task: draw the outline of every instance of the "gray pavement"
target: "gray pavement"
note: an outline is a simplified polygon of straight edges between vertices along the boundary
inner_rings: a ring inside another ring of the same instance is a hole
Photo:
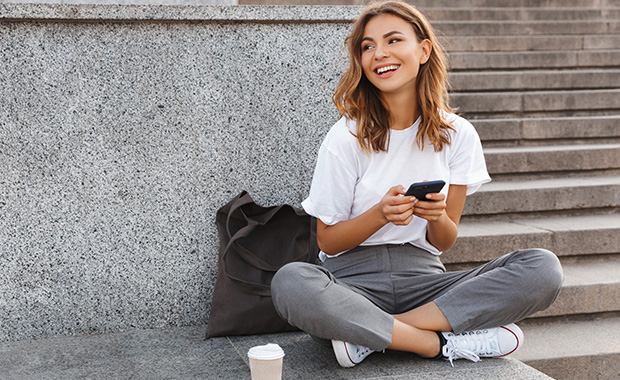
[[[546,375],[514,359],[485,359],[478,363],[461,360],[455,361],[453,369],[449,362],[424,360],[410,354],[391,351],[373,354],[361,364],[351,369],[346,369],[339,367],[330,348],[322,346],[304,333],[295,333],[210,339],[204,340],[205,326],[160,330],[138,331],[114,334],[0,343],[0,377],[5,380],[38,379],[150,379],[251,379],[246,354],[250,347],[272,342],[279,344],[285,352],[283,379],[438,379],[550,379]]]

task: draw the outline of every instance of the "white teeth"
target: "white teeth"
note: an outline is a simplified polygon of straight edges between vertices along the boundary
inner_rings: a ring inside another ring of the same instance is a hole
[[[395,65],[389,65],[391,66],[386,66],[376,69],[377,74],[379,74],[379,75],[383,73],[391,70],[395,70],[398,69],[399,66]]]

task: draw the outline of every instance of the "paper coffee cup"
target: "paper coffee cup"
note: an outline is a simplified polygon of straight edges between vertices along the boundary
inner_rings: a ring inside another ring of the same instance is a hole
[[[252,347],[248,352],[248,356],[250,364],[251,376],[251,380],[281,380],[282,376],[282,368],[284,352],[278,344],[270,344]]]

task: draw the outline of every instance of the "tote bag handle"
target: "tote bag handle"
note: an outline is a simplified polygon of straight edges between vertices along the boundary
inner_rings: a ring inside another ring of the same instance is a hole
[[[285,258],[285,262],[275,265],[269,263],[257,256],[252,252],[241,245],[239,240],[247,237],[257,229],[257,227],[266,225],[284,207],[291,207],[286,205],[267,208],[256,205],[248,193],[244,191],[238,196],[238,201],[233,202],[226,219],[226,231],[230,239],[221,257],[224,274],[233,282],[243,290],[248,293],[263,296],[271,296],[270,286],[262,283],[254,282],[248,280],[231,274],[227,267],[227,256],[236,253],[249,265],[263,271],[275,273],[280,267],[289,262],[298,261],[309,262],[315,254],[306,246],[302,254],[291,259]],[[231,217],[239,212],[247,224],[235,232],[231,235],[230,227],[231,223]],[[247,205],[253,205],[265,211],[256,217],[249,217],[242,208]],[[301,214],[295,210],[294,211],[297,215]]]

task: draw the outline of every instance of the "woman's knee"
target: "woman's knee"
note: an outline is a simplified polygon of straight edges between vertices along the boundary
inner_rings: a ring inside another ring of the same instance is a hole
[[[543,270],[546,275],[544,276],[547,280],[549,287],[559,290],[560,289],[564,279],[563,270],[560,261],[556,255],[552,252],[548,250],[544,249],[537,249],[536,251],[539,256],[540,266]]]
[[[296,288],[292,286],[299,277],[299,273],[302,269],[301,268],[307,263],[296,262],[292,262],[287,264],[282,267],[277,271],[272,279],[271,284],[271,292],[273,297],[276,298],[284,291],[290,290]]]
[[[288,313],[287,311],[292,304],[297,302],[301,299],[307,299],[312,292],[312,288],[315,287],[322,277],[329,281],[325,273],[322,273],[322,268],[315,265],[303,262],[293,262],[287,264],[278,270],[272,279],[271,284],[271,292],[274,305],[279,314],[286,318]]]
[[[302,282],[306,282],[311,278],[316,277],[317,273],[322,271],[322,268],[316,265],[304,262],[291,262],[280,268],[275,274],[271,283],[272,292],[294,288],[296,286],[291,286]]]
[[[562,266],[557,256],[551,251],[544,249],[531,249],[529,250],[525,250],[528,257],[534,261],[535,265],[535,270],[533,283],[536,283],[536,293],[542,296],[547,295],[551,303],[555,300],[561,288],[564,278]]]

